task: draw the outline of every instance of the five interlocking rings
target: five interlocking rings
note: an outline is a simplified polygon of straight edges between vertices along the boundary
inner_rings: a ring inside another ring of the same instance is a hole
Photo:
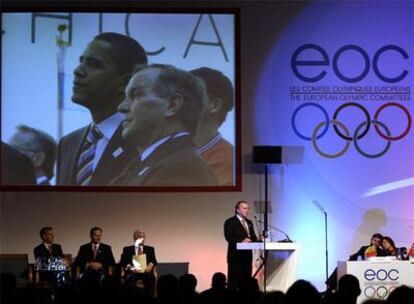
[[[396,141],[401,139],[409,133],[411,128],[412,120],[410,113],[404,106],[398,103],[392,102],[381,105],[374,114],[374,118],[371,120],[369,113],[365,107],[360,104],[352,102],[345,103],[338,107],[334,113],[333,117],[330,121],[327,111],[320,105],[312,102],[308,102],[297,107],[294,112],[291,119],[292,128],[297,136],[305,140],[312,141],[313,146],[317,153],[326,158],[336,158],[341,156],[349,150],[350,141],[353,141],[356,150],[362,155],[368,158],[378,158],[384,155],[389,150],[392,141]],[[306,107],[314,107],[320,110],[325,117],[325,121],[323,121],[317,125],[310,136],[303,135],[297,128],[296,123],[296,117],[299,111]],[[407,118],[407,126],[401,134],[394,136],[392,136],[388,127],[382,122],[378,120],[380,114],[386,107],[395,107],[403,111]],[[338,153],[327,153],[321,150],[317,143],[317,140],[324,136],[328,130],[330,124],[332,124],[335,132],[338,136],[345,140],[345,146]],[[339,112],[347,107],[355,107],[362,111],[366,119],[367,120],[358,125],[352,135],[347,127],[341,122],[337,120]],[[381,151],[377,153],[368,153],[362,150],[358,142],[362,138],[367,134],[372,124],[379,136],[387,141],[385,148]],[[384,130],[383,132],[380,127]]]

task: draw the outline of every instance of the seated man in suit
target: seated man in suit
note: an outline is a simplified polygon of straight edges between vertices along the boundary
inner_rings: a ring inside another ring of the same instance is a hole
[[[203,111],[204,87],[191,73],[178,69],[170,65],[153,64],[139,67],[126,87],[126,98],[117,109],[124,115],[122,137],[133,145],[138,151],[141,158],[134,161],[112,184],[138,186],[207,186],[218,185],[218,182],[212,170],[198,153],[192,141],[193,135],[196,131]]]
[[[49,283],[50,284],[57,283],[56,277],[57,273],[49,273],[41,271],[48,268],[52,258],[62,259],[62,263],[64,257],[61,245],[52,243],[54,242],[54,237],[53,228],[47,226],[41,228],[39,234],[42,240],[42,243],[34,248],[34,255],[36,262],[36,269],[40,270],[40,274],[39,278],[41,282]]]
[[[44,259],[46,260],[52,257],[58,257],[63,258],[63,253],[61,245],[52,243],[54,242],[54,237],[53,228],[51,227],[42,227],[39,233],[40,236],[42,240],[42,243],[34,248],[34,253],[35,259]]]
[[[156,260],[154,247],[149,246],[145,245],[145,232],[139,229],[133,232],[134,245],[124,247],[121,256],[120,262],[121,266],[125,272],[126,276],[126,282],[129,284],[136,284],[138,280],[143,280],[144,285],[146,290],[149,294],[154,295],[155,291],[155,283],[157,276],[157,260]],[[140,269],[134,266],[133,259],[134,256],[139,256],[144,254],[146,255],[146,261],[147,265],[145,269]]]
[[[366,245],[361,247],[356,253],[352,254],[349,258],[350,261],[355,261],[359,258],[364,261],[367,257],[367,249],[372,248],[371,253],[370,251],[371,256],[385,256],[385,253],[381,246],[382,244],[383,237],[380,233],[376,233],[371,236],[370,243],[370,245]]]
[[[83,245],[80,247],[74,263],[75,266],[80,268],[81,280],[87,282],[102,282],[106,274],[111,275],[112,273],[112,268],[115,264],[115,260],[112,251],[111,246],[101,243],[102,235],[102,229],[98,227],[93,227],[90,231],[91,242]]]
[[[361,246],[359,250],[349,256],[349,261],[364,260],[370,257],[377,256],[386,256],[384,249],[380,246],[382,246],[383,236],[379,233],[374,233],[371,237],[369,245]],[[329,277],[326,282],[327,286],[327,292],[331,292],[337,289],[337,269],[336,267]]]
[[[122,129],[121,124],[123,118],[121,114],[117,112],[117,107],[125,98],[124,94],[126,85],[136,64],[147,64],[147,57],[145,51],[139,43],[130,37],[116,33],[100,33],[90,42],[81,56],[79,64],[74,71],[74,77],[72,99],[75,103],[85,107],[89,110],[92,120],[90,124],[74,131],[61,139],[58,147],[57,164],[57,185],[100,186],[105,185],[120,173],[132,158],[137,155],[137,151],[123,140],[121,136]]]

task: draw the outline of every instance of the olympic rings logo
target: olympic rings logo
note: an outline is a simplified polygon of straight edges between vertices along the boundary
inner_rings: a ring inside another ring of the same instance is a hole
[[[371,299],[386,299],[389,294],[398,286],[393,285],[387,288],[386,286],[379,286],[377,287],[373,286],[369,286],[365,288],[364,289],[364,294],[366,298]]]
[[[295,109],[291,119],[292,128],[296,135],[304,140],[311,141],[313,146],[317,153],[326,158],[336,158],[345,154],[349,148],[351,140],[357,151],[362,155],[368,158],[379,158],[389,151],[392,141],[397,141],[405,137],[410,131],[412,123],[412,119],[408,110],[401,104],[393,102],[387,103],[380,106],[375,113],[372,120],[366,108],[360,104],[352,102],[345,103],[338,107],[334,113],[333,118],[329,119],[328,113],[320,104],[309,102],[301,105]],[[309,136],[302,134],[298,129],[296,125],[296,118],[298,113],[305,107],[313,107],[321,111],[324,116],[325,121],[320,122]],[[407,118],[407,125],[401,134],[392,136],[390,130],[384,123],[379,120],[379,116],[383,110],[390,107],[395,107],[401,110]],[[339,137],[345,140],[345,145],[341,150],[335,153],[323,152],[316,141],[325,135],[331,123],[335,132]],[[382,138],[387,141],[385,148],[377,153],[368,153],[363,151],[358,141],[364,137],[369,131],[372,124],[377,134]],[[339,112],[348,107],[355,107],[361,111],[367,120],[358,125],[352,135],[347,126],[338,120]]]

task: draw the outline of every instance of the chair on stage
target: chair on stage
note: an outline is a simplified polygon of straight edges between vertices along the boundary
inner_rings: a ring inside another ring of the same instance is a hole
[[[10,273],[14,275],[16,279],[17,286],[23,286],[33,281],[33,267],[28,262],[28,254],[0,254],[0,271],[3,273]]]
[[[178,278],[185,274],[187,274],[189,270],[189,262],[177,262],[175,263],[158,263],[158,276],[166,275],[167,274],[172,274]]]

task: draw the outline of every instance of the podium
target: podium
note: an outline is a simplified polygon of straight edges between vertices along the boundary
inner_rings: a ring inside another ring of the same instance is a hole
[[[382,257],[369,261],[338,261],[338,279],[345,274],[351,274],[357,277],[360,283],[361,295],[357,298],[357,303],[362,303],[368,299],[386,299],[393,289],[402,285],[414,287],[414,260],[408,261],[392,260],[391,257]]]
[[[300,247],[298,243],[274,242],[268,242],[264,243],[260,242],[254,242],[250,243],[237,243],[237,250],[267,250],[266,279],[266,291],[275,291],[277,290],[285,292],[296,280],[296,276],[299,259]]]

